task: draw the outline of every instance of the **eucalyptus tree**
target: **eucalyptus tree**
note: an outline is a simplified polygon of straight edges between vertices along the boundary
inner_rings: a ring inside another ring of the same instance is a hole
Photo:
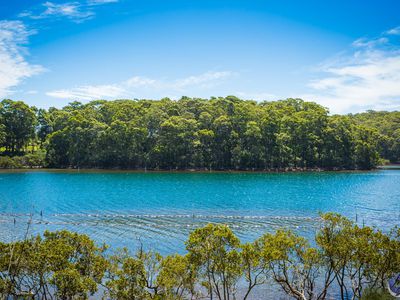
[[[325,299],[328,294],[328,290],[333,281],[333,272],[325,269],[322,263],[322,257],[320,251],[316,248],[310,247],[307,240],[288,230],[279,229],[274,234],[266,233],[256,241],[257,247],[260,251],[263,265],[266,270],[270,270],[272,279],[287,295],[299,300]]]
[[[46,231],[43,235],[7,244],[0,242],[0,293],[3,298],[11,297],[33,297],[39,299],[51,299],[55,297],[59,299],[86,299],[97,291],[103,277],[107,263],[103,255],[106,247],[98,247],[88,236],[66,231],[50,232]]]
[[[21,101],[13,101],[9,99],[6,99],[0,102],[0,122],[2,125],[2,132],[4,132],[3,143],[7,153],[14,155],[22,152],[24,148],[33,137],[35,133],[34,129],[36,122],[36,116],[34,110],[23,102]]]
[[[226,300],[233,299],[236,292],[237,284],[242,274],[241,265],[240,252],[239,254],[240,241],[227,226],[209,224],[204,227],[194,230],[190,235],[186,243],[186,248],[188,252],[188,260],[196,269],[201,279],[202,286],[208,291],[208,298],[213,299]]]
[[[332,213],[322,214],[322,226],[316,236],[316,242],[321,251],[326,269],[333,272],[335,280],[340,290],[340,295],[341,299],[361,299],[365,289],[379,289],[386,288],[386,282],[400,269],[399,250],[400,245],[399,232],[396,228],[389,234],[385,234],[380,231],[367,226],[360,227],[341,215]]]
[[[327,169],[370,169],[381,163],[381,158],[396,162],[399,157],[400,129],[398,125],[398,113],[370,112],[365,115],[330,116],[327,109],[315,103],[294,99],[258,103],[251,100],[241,100],[233,96],[204,99],[183,97],[176,101],[166,98],[159,100],[118,100],[112,101],[98,100],[87,103],[73,102],[61,109],[51,108],[47,110],[32,108],[20,101],[4,100],[0,105],[0,142],[3,147],[3,155],[23,155],[29,144],[39,145],[41,152],[46,151],[46,161],[42,164],[52,167],[84,167],[170,169],[235,169],[239,170],[304,169],[322,168]]]

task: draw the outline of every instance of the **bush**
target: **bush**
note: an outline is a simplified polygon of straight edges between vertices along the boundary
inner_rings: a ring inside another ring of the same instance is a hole
[[[361,298],[361,300],[391,300],[396,299],[390,295],[389,292],[383,289],[366,289],[363,294]]]
[[[0,169],[7,169],[30,168],[37,168],[44,167],[45,165],[45,153],[43,152],[38,152],[34,153],[29,153],[25,155],[21,156],[16,156],[12,157],[6,156],[0,156]]]
[[[21,161],[21,163],[24,167],[33,168],[43,167],[45,164],[45,153],[43,152],[39,152],[39,151],[35,153],[30,153],[20,157],[16,157],[14,158],[19,158]]]
[[[0,168],[3,169],[8,169],[21,168],[22,166],[22,164],[17,160],[8,156],[0,156]]]

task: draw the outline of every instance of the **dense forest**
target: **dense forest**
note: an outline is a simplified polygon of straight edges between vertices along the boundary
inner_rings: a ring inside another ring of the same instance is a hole
[[[313,102],[306,102],[300,99],[291,99],[269,102],[258,102],[229,96],[224,98],[198,99],[183,97],[176,102],[167,98],[159,100],[122,100],[110,101],[100,100],[87,103],[74,102],[60,109],[51,107],[47,110],[29,106],[21,101],[3,100],[0,104],[0,141],[1,145],[0,168],[30,167],[113,168],[167,170],[180,169],[227,170],[279,170],[320,169],[370,169],[383,162],[400,162],[400,112],[369,112],[351,115],[330,115],[327,109]]]
[[[212,299],[221,300],[254,298],[255,291],[261,288],[261,292],[256,299],[274,299],[280,297],[275,293],[279,290],[288,298],[301,300],[350,299],[355,300],[392,299],[386,289],[386,282],[396,275],[400,267],[400,230],[395,228],[387,234],[367,226],[360,227],[340,215],[328,213],[321,216],[320,227],[316,233],[313,247],[304,237],[286,229],[279,229],[272,233],[266,233],[251,243],[242,243],[229,227],[219,224],[209,224],[191,232],[186,243],[187,254],[183,255],[176,254],[163,257],[156,252],[146,251],[142,246],[133,254],[126,250],[106,251],[106,245],[98,246],[88,236],[67,231],[45,232],[43,236],[28,237],[24,240],[8,243],[0,243],[0,298],[5,299],[86,299],[95,294],[97,299],[138,300],[152,299],[157,300]]]

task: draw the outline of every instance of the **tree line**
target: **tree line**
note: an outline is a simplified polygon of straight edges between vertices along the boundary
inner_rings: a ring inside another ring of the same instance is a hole
[[[371,169],[383,161],[400,162],[400,112],[369,112],[352,115],[330,115],[327,109],[313,102],[306,102],[300,99],[290,99],[268,102],[258,102],[229,96],[209,99],[202,99],[183,97],[176,102],[167,98],[159,100],[120,100],[110,101],[100,100],[87,103],[73,102],[61,109],[52,107],[47,110],[29,106],[21,101],[3,100],[0,104],[0,141],[2,152],[0,167],[41,166],[45,167],[155,169],[262,170],[307,169]]]
[[[325,299],[391,299],[386,292],[386,282],[400,270],[400,230],[396,227],[387,234],[367,226],[359,226],[334,212],[321,215],[321,223],[312,247],[306,239],[287,229],[280,229],[272,233],[266,233],[252,242],[242,243],[228,226],[217,224],[209,224],[191,232],[185,244],[187,253],[183,255],[176,254],[164,256],[152,251],[145,251],[142,246],[133,255],[127,250],[106,251],[107,245],[98,246],[88,236],[67,231],[47,232],[41,235],[10,243],[0,243],[0,296],[4,299],[25,297],[25,299],[86,299],[91,295],[105,299],[131,300],[162,299],[168,300],[199,299],[250,299],[258,288],[258,298],[275,298],[278,291],[290,298],[302,300]]]

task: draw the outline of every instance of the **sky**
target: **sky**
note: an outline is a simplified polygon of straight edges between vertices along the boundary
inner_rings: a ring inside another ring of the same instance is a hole
[[[293,97],[316,102],[328,108],[331,113],[353,113],[368,110],[400,110],[400,0],[365,1],[275,0],[201,0],[197,1],[135,0],[73,0],[69,1],[23,0],[0,0],[0,99],[7,98],[24,101],[39,108],[62,107],[75,100],[83,102],[100,99],[160,99],[164,97],[178,99],[182,96],[205,98],[232,95],[245,99],[268,101]]]

